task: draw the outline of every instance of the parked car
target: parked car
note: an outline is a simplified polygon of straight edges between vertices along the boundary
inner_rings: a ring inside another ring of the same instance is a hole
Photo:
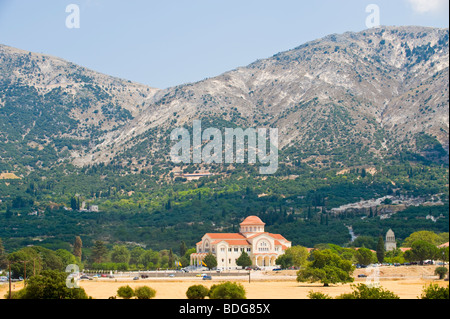
[[[261,268],[257,266],[250,266],[248,267],[244,268],[247,270],[261,270]]]
[[[138,278],[137,276],[132,279],[134,280],[139,280],[139,276]]]
[[[274,268],[273,271],[280,271],[283,269],[279,268]]]
[[[364,274],[363,274],[359,274],[358,277],[360,278],[364,278],[368,276]]]
[[[206,275],[202,277],[202,280],[210,280],[213,278],[209,275]]]
[[[169,274],[169,277],[175,277],[175,274]]]

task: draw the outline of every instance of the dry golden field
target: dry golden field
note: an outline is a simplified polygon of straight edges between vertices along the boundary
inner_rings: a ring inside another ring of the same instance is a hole
[[[212,275],[212,280],[206,281],[196,277],[180,278],[154,278],[134,280],[130,279],[104,279],[80,281],[80,286],[85,289],[86,293],[94,299],[107,299],[112,296],[116,296],[117,290],[120,286],[129,285],[133,288],[144,285],[149,286],[157,291],[155,299],[186,299],[185,294],[189,286],[199,284],[209,287],[213,284],[226,281],[241,282],[246,290],[248,299],[307,299],[309,291],[322,292],[333,297],[352,291],[351,284],[339,284],[326,287],[319,283],[297,283],[295,275],[296,271],[266,272],[252,272],[250,284],[247,277],[220,277]],[[448,286],[448,281],[438,280],[434,273],[435,266],[407,266],[391,267],[380,267],[379,278],[380,286],[395,293],[402,299],[416,299],[420,296],[425,285],[436,283],[442,286]],[[366,269],[358,269],[354,271],[355,280],[353,284],[366,283],[367,278],[358,278],[359,274],[371,275],[370,271]],[[0,289],[0,295],[3,299],[8,290],[8,285],[4,284]],[[22,288],[22,284],[18,283],[13,285],[13,291]]]

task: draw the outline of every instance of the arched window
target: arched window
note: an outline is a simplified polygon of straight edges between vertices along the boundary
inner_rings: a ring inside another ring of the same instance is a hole
[[[257,251],[261,252],[265,252],[270,251],[271,244],[270,246],[270,244],[267,240],[263,239],[257,243]]]

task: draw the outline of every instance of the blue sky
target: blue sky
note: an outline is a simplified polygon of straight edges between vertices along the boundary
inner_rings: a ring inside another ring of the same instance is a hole
[[[388,1],[362,0],[318,0],[312,1],[290,0],[167,0],[163,1],[143,0],[118,1],[114,0],[0,0],[0,43],[25,50],[57,56],[99,72],[161,88],[197,81],[249,64],[258,59],[269,57],[279,52],[291,49],[304,43],[334,33],[342,33],[348,31],[360,31],[366,29],[366,5],[375,4],[380,8],[380,25],[416,25],[448,28],[448,0],[392,0]],[[76,4],[80,9],[80,28],[66,28],[66,7],[70,4]]]

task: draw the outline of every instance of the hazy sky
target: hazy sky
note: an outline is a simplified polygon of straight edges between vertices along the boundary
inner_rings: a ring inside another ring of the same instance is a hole
[[[313,1],[289,0],[268,1],[264,0],[133,0],[126,1],[106,0],[0,0],[0,43],[25,50],[57,56],[100,72],[160,88],[201,80],[230,70],[296,47],[306,42],[334,33],[342,33],[348,31],[360,31],[366,29],[366,7],[370,4],[379,5],[381,25],[416,25],[448,28],[448,0],[391,0],[387,1],[361,0],[317,0]],[[65,11],[69,4],[76,4],[80,10],[79,28],[68,28],[65,21],[70,14]]]

